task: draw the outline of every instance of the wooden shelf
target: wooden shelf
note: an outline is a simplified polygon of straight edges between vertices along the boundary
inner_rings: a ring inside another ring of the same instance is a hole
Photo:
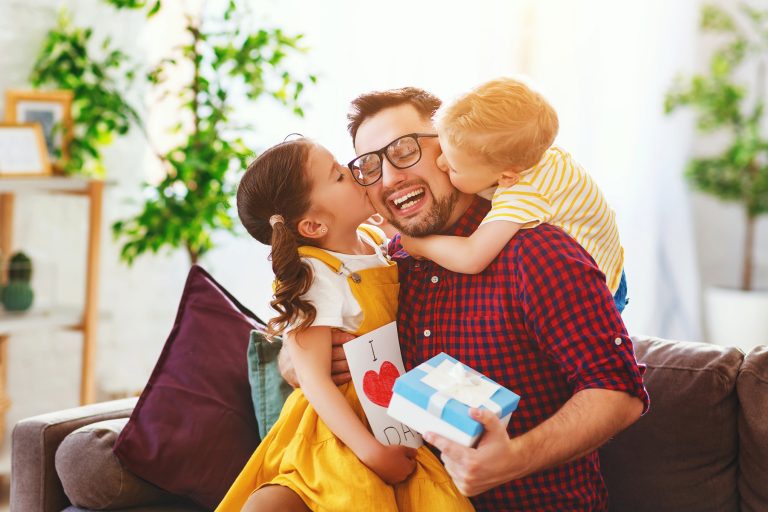
[[[20,193],[18,194],[33,193],[66,192],[87,192],[93,180],[75,177],[41,177],[37,178],[0,178],[0,193]]]
[[[101,230],[101,222],[104,182],[100,180],[77,177],[54,176],[30,178],[0,178],[0,249],[2,268],[7,269],[7,259],[14,248],[12,233],[15,196],[30,194],[63,194],[79,196],[88,201],[88,236],[85,266],[86,270],[83,306],[79,308],[42,308],[22,313],[0,313],[0,400],[7,398],[5,376],[7,365],[7,339],[9,335],[21,331],[52,327],[58,327],[79,330],[83,335],[80,404],[92,403],[95,398],[95,371],[96,338],[99,316],[97,309]],[[5,281],[5,275],[0,274],[0,280]],[[0,423],[5,420],[0,412]]]
[[[32,310],[21,312],[0,312],[0,334],[10,335],[22,332],[32,331],[37,329],[74,327],[82,324],[82,308],[53,308],[39,309],[33,308]]]

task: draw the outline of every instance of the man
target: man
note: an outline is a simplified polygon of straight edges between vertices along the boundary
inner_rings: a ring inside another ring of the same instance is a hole
[[[487,429],[476,448],[465,448],[435,434],[425,433],[425,439],[439,449],[445,466],[461,491],[472,497],[477,510],[575,511],[607,510],[607,493],[600,474],[597,447],[635,421],[649,404],[629,338],[603,277],[592,259],[577,242],[555,227],[544,225],[518,233],[484,272],[476,275],[454,274],[428,261],[411,259],[395,236],[389,251],[398,264],[400,275],[398,329],[405,365],[408,369],[444,351],[522,396],[506,430],[495,416],[486,411],[472,410],[474,416]],[[473,233],[491,206],[488,201],[458,192],[435,163],[441,153],[431,120],[441,101],[423,90],[407,88],[363,95],[353,101],[349,127],[357,156],[354,165],[364,164],[369,195],[376,210],[401,232],[417,237],[438,233],[463,236]],[[335,349],[333,366],[339,381],[348,378],[341,348]],[[337,343],[350,338],[339,334]]]

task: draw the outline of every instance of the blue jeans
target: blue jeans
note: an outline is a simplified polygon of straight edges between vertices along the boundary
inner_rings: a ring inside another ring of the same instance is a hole
[[[626,275],[623,269],[619,286],[614,296],[614,300],[619,313],[622,313],[629,301],[627,294],[627,288]]]

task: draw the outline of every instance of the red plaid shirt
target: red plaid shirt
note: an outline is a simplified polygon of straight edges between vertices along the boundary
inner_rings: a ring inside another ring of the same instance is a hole
[[[642,380],[643,367],[637,364],[631,342],[602,274],[589,254],[573,239],[558,228],[544,224],[534,229],[521,230],[483,273],[475,275],[453,273],[430,261],[413,259],[402,249],[397,236],[391,243],[390,252],[398,263],[401,285],[399,299],[398,328],[406,368],[411,368],[442,351],[456,358],[521,396],[518,409],[512,414],[508,429],[510,436],[517,436],[535,427],[554,414],[575,393],[589,387],[624,391],[643,400],[646,410],[649,402]],[[594,452],[572,462],[513,481],[488,491],[472,499],[478,511],[522,510],[527,511],[607,511],[607,493],[600,471],[598,453]],[[444,234],[468,236],[477,228],[491,204],[476,198],[464,216]]]

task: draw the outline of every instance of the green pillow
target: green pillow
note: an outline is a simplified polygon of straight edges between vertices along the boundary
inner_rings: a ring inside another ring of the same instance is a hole
[[[263,439],[279,417],[284,402],[293,389],[282,377],[279,371],[277,361],[279,352],[283,344],[281,339],[277,338],[272,341],[267,340],[265,333],[252,329],[247,354],[248,362],[249,380],[251,388],[251,395],[257,420],[260,437]]]

